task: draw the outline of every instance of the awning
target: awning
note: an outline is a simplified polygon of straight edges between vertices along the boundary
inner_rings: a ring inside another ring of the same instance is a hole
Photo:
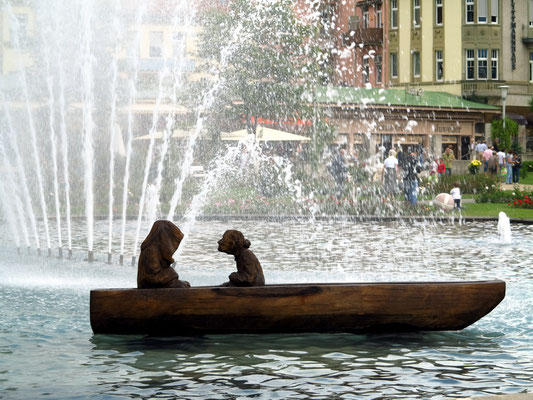
[[[192,136],[195,132],[194,128],[190,130],[174,129],[171,138],[184,138]],[[138,141],[145,140],[150,140],[153,136],[153,139],[162,139],[164,136],[164,132],[158,131],[151,134],[144,135],[142,136],[136,137],[132,140]],[[205,130],[201,130],[198,136],[204,136],[208,132]]]
[[[261,126],[258,126],[256,131],[257,133],[257,141],[310,141],[311,139],[307,137],[287,132],[265,127]],[[225,132],[221,133],[221,140],[226,141],[237,141],[247,137],[248,133],[247,129],[237,130],[239,131],[229,132]]]
[[[506,112],[506,117],[515,121],[520,125],[528,125],[528,120],[523,116],[519,114],[507,113]],[[502,119],[502,115],[501,114],[497,116],[496,119]]]

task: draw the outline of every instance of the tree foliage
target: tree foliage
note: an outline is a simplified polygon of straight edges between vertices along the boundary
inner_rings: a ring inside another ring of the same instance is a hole
[[[219,77],[222,89],[217,95],[218,108],[217,118],[232,118],[245,121],[249,133],[256,133],[258,117],[276,121],[311,118],[313,110],[303,93],[310,93],[317,82],[322,71],[326,56],[311,40],[317,32],[314,26],[296,15],[291,0],[233,0],[226,9],[212,9],[203,15],[203,30],[200,36],[200,57],[212,60],[210,67]]]
[[[505,120],[505,130],[503,124],[503,120],[499,119],[492,120],[491,131],[491,137],[493,142],[498,137],[500,141],[500,147],[507,149],[511,149],[511,144],[512,138],[517,136],[519,128],[517,122],[511,119],[506,117]]]

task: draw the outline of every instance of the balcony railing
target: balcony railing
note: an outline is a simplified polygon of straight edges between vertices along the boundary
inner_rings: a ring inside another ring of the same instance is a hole
[[[502,82],[482,81],[474,81],[470,82],[462,82],[462,94],[474,94],[483,96],[496,97],[501,97],[501,91],[500,87],[503,83]]]
[[[357,28],[359,29],[352,30],[344,35],[344,44],[347,45],[353,44],[378,45],[383,45],[383,28]]]

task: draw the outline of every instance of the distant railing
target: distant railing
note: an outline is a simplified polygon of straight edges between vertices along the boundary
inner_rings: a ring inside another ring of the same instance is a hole
[[[483,81],[481,82],[478,81],[474,82],[462,82],[462,89],[463,93],[466,92],[487,92],[496,91],[501,92],[499,87],[503,84],[500,82],[487,82]]]

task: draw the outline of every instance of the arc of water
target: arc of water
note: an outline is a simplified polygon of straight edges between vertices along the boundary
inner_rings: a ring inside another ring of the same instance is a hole
[[[213,192],[219,182],[221,176],[229,170],[239,154],[239,150],[238,146],[233,146],[215,160],[213,164],[215,167],[209,170],[199,193],[195,195],[190,205],[185,214],[185,219],[180,228],[184,234],[184,238],[177,252],[178,256],[186,246],[191,228],[194,226],[198,214],[203,208],[207,200],[207,197],[209,193]]]
[[[25,109],[27,114],[31,140],[31,146],[37,179],[40,198],[40,202],[48,249],[51,248],[48,222],[47,207],[44,194],[42,173],[39,153],[37,147],[37,137],[30,102],[26,76],[26,68],[21,64],[19,59],[19,67],[21,71],[21,80],[25,103]],[[8,14],[14,27],[13,36],[15,48],[20,49],[20,25],[17,18],[14,13],[10,3],[8,3]]]
[[[127,214],[127,209],[128,191],[130,172],[130,167],[132,152],[133,126],[133,106],[136,100],[136,84],[138,76],[139,60],[138,49],[140,41],[140,29],[137,29],[134,42],[132,58],[133,58],[133,72],[128,81],[128,121],[127,136],[125,170],[123,183],[122,206],[121,240],[120,243],[120,256],[123,257],[125,244],[125,234]],[[136,26],[140,26],[145,12],[146,2],[141,2],[136,14]]]
[[[8,125],[7,136],[15,159],[16,169],[19,176],[18,182],[21,187],[22,185],[23,196],[22,196],[25,203],[26,213],[28,216],[34,237],[37,249],[40,249],[40,243],[35,214],[34,213],[29,190],[27,182],[24,164],[19,151],[12,122],[10,113],[5,100],[3,93],[0,92],[0,100],[2,101],[4,113]]]
[[[3,180],[0,178],[0,199],[2,199],[1,204],[8,222],[8,224],[12,233],[12,236],[16,246],[18,249],[20,246],[20,236],[19,231],[17,227],[17,221],[16,223],[17,216],[15,208],[10,199],[11,196],[7,196],[4,186]]]
[[[167,218],[169,220],[173,220],[176,208],[181,199],[182,195],[184,181],[190,174],[193,161],[194,151],[197,139],[204,125],[206,111],[211,107],[215,100],[215,95],[222,86],[222,80],[218,74],[215,78],[215,83],[211,88],[204,96],[202,102],[197,112],[197,118],[195,128],[193,134],[189,137],[179,177],[175,181],[175,190],[172,197]],[[238,26],[235,30],[233,37],[222,50],[220,63],[221,69],[227,68],[229,59],[235,50],[235,41],[241,39],[242,26]]]
[[[58,52],[57,60],[59,87],[59,95],[60,135],[62,162],[64,181],[65,202],[66,212],[67,238],[68,251],[72,251],[72,240],[71,217],[70,186],[69,163],[68,140],[66,120],[65,116],[66,112],[64,67]]]
[[[27,247],[29,247],[29,236],[18,192],[16,189],[17,186],[13,178],[13,167],[5,150],[4,143],[0,140],[0,157],[5,163],[4,167],[8,167],[8,173],[2,174],[6,181],[5,185],[0,178],[1,189],[0,198],[5,199],[1,202],[4,204],[5,212],[7,218],[17,246],[18,248],[20,245],[20,236],[18,228],[19,226],[21,230]],[[7,196],[6,185],[10,188],[10,196]]]
[[[53,76],[50,69],[50,50],[45,39],[44,41],[44,59],[47,76],[46,80],[49,97],[49,135],[51,146],[51,150],[53,170],[53,181],[57,228],[58,244],[60,250],[62,247],[61,216],[61,209],[59,193],[58,174],[57,145],[57,137],[55,127],[55,98],[53,86]]]
[[[88,251],[92,252],[93,248],[94,220],[93,164],[94,157],[93,140],[94,121],[92,115],[94,103],[93,82],[94,84],[92,45],[92,2],[83,0],[81,2],[82,28],[82,40],[81,47],[83,92],[82,118],[83,122],[83,158],[85,169],[85,177],[84,181],[85,195],[85,206],[87,229],[87,239]]]
[[[157,170],[157,175],[155,181],[155,186],[156,202],[151,205],[154,209],[149,211],[147,215],[155,215],[155,210],[160,202],[160,196],[162,181],[164,162],[168,149],[169,141],[175,121],[175,114],[170,110],[166,117],[166,125],[160,149],[160,155]],[[182,55],[185,54],[186,40],[185,35],[179,42],[174,54],[172,62],[173,66],[172,74],[173,78],[173,84],[170,95],[171,104],[177,104],[177,93],[183,83],[183,59]],[[188,26],[191,26],[191,23],[195,16],[193,7],[187,7],[187,0],[178,3],[173,11],[172,26],[179,26],[186,31]],[[150,224],[154,222],[151,219]]]
[[[152,115],[152,125],[149,133],[150,135],[149,145],[145,162],[144,175],[141,190],[141,196],[139,202],[139,206],[137,222],[132,253],[135,258],[141,226],[147,187],[150,169],[152,164],[153,152],[156,131],[159,118],[159,110],[163,94],[163,82],[169,71],[166,66],[159,74],[159,87],[158,94]]]
[[[116,107],[117,103],[117,80],[118,72],[117,59],[119,50],[118,43],[120,43],[120,22],[117,16],[118,12],[120,9],[120,2],[115,1],[115,16],[113,20],[113,33],[116,38],[117,45],[114,52],[111,66],[112,72],[112,78],[110,90],[111,94],[110,136],[110,150],[109,173],[109,188],[108,211],[108,229],[109,233],[108,240],[108,254],[111,254],[112,250],[113,230],[113,216],[114,196],[113,192],[114,188],[115,152],[115,140],[117,133],[116,129],[117,125]]]

